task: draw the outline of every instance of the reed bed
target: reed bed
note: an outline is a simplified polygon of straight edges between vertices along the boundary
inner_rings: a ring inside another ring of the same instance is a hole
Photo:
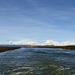
[[[19,47],[0,47],[0,52],[8,51],[9,50],[13,50],[21,48]]]

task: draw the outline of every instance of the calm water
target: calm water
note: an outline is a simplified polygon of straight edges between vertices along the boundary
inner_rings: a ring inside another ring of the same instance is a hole
[[[54,48],[20,48],[22,49],[11,50],[13,51],[8,51],[1,53],[0,54],[0,75],[75,75],[75,50],[58,49]]]

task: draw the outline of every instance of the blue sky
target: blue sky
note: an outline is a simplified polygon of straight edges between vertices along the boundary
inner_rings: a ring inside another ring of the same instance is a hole
[[[39,43],[45,42],[47,40],[52,40],[60,42],[68,41],[73,42],[75,42],[75,34],[74,36],[75,32],[75,0],[0,0],[0,43],[8,43],[8,40],[17,41],[26,40],[30,40],[35,41]]]

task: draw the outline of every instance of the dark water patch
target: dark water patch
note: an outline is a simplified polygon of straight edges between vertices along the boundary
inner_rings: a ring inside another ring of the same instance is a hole
[[[39,51],[35,51],[34,53],[46,54],[49,54],[47,52]]]

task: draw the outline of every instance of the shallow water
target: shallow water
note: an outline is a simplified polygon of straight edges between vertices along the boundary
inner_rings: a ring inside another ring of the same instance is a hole
[[[13,51],[8,51],[1,53],[0,54],[0,75],[75,75],[75,50],[58,49],[54,48],[20,48],[22,49],[11,50]]]

